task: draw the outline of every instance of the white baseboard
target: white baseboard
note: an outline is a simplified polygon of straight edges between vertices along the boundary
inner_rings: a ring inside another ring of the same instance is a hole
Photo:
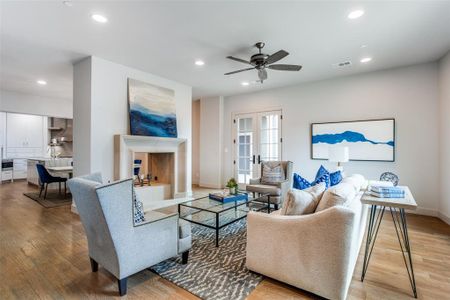
[[[207,183],[201,182],[199,183],[199,187],[209,188],[216,189],[221,189],[221,188],[220,184],[211,183]]]
[[[71,212],[77,214],[79,214],[77,208],[74,203],[75,202],[72,202],[71,207]]]
[[[442,221],[443,221],[449,225],[450,225],[450,217],[440,212],[439,211],[438,216]]]
[[[427,208],[420,207],[416,207],[418,208],[414,210],[406,210],[408,214],[409,213],[413,214],[429,216],[438,217],[438,213],[436,210]]]

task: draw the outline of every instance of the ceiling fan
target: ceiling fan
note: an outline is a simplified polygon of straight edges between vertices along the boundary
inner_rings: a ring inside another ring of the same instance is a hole
[[[286,50],[281,50],[271,55],[261,53],[261,49],[265,46],[265,42],[259,42],[254,45],[259,49],[259,53],[252,55],[249,61],[231,56],[227,56],[227,58],[236,61],[247,64],[253,66],[248,68],[238,70],[226,73],[223,75],[229,75],[245,71],[253,70],[254,69],[258,70],[259,82],[264,83],[262,82],[268,78],[266,68],[274,70],[285,71],[297,71],[301,70],[302,66],[300,65],[278,64],[273,64],[290,54]]]

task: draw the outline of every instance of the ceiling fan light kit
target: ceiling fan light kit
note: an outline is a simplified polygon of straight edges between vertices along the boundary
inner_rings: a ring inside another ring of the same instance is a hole
[[[258,49],[259,53],[252,55],[249,61],[231,56],[227,56],[227,58],[241,63],[247,64],[253,66],[247,68],[234,71],[223,74],[228,75],[251,70],[256,69],[258,72],[259,82],[263,83],[268,77],[267,69],[282,71],[300,71],[302,67],[301,65],[279,64],[274,64],[285,57],[290,54],[284,50],[280,50],[275,53],[271,55],[266,54],[262,53],[262,48],[264,48],[265,44],[264,42],[259,42],[254,45]]]

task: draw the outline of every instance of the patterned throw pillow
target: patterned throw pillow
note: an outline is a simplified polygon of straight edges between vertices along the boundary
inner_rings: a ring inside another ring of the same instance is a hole
[[[337,172],[330,173],[330,186],[333,186],[339,184],[342,180],[343,179],[341,171],[335,171]]]
[[[304,178],[299,175],[300,174],[294,173],[293,178],[293,188],[301,190],[311,187],[311,183]]]
[[[285,174],[282,166],[280,162],[264,162],[263,165],[263,169],[261,181],[262,184],[267,184],[272,185],[277,184],[285,180]]]
[[[135,225],[141,223],[145,221],[144,211],[143,208],[143,204],[138,198],[135,191],[134,187],[133,185],[132,191],[133,203],[134,219],[134,223]]]

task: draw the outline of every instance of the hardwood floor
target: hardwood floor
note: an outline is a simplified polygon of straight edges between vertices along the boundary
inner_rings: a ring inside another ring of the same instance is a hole
[[[22,182],[0,184],[0,299],[70,299],[85,298],[100,299],[118,297],[117,284],[113,277],[100,267],[99,273],[91,273],[84,232],[78,216],[70,212],[70,206],[46,209],[27,197],[23,196],[23,192],[37,189]],[[419,299],[450,299],[450,226],[436,218],[408,214],[409,230]],[[364,283],[360,282],[363,251],[360,255],[350,288],[348,299],[412,299],[412,293],[393,226],[389,218],[385,218],[381,226],[377,242]],[[145,298],[152,299],[198,299],[197,297],[167,281],[149,271],[144,271],[129,278],[127,299]],[[308,293],[267,278],[251,293],[248,299],[313,299],[317,297]]]

